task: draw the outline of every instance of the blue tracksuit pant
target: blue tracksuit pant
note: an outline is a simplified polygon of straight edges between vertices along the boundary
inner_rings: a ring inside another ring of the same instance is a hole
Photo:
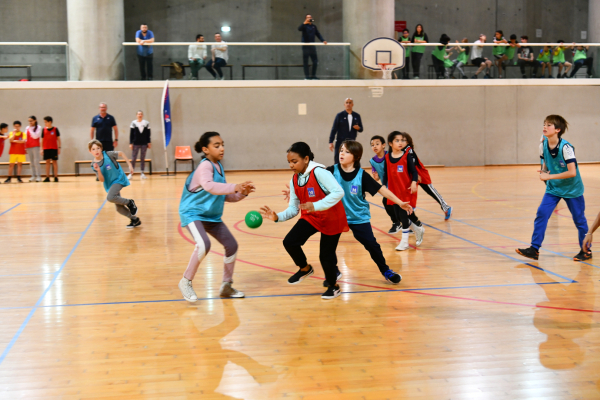
[[[538,250],[541,246],[544,239],[548,221],[554,210],[561,199],[565,201],[572,215],[575,224],[578,230],[580,248],[588,229],[588,225],[585,216],[585,201],[583,195],[575,198],[563,198],[547,193],[546,192],[537,211],[531,245]]]

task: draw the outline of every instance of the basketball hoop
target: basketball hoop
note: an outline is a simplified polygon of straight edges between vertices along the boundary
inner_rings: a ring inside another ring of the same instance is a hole
[[[392,79],[392,74],[394,67],[397,64],[393,63],[379,63],[380,68],[382,72],[382,79]]]

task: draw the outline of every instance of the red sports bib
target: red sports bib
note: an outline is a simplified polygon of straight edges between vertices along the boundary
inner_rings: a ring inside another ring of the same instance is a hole
[[[305,210],[301,210],[301,218],[308,222],[320,232],[327,235],[334,235],[349,231],[345,210],[341,201],[328,210],[322,211],[317,211],[309,213]],[[326,197],[326,195],[320,186],[314,174],[314,168],[310,173],[309,178],[306,184],[302,186],[298,186],[298,177],[296,173],[294,176],[294,190],[296,195],[302,204],[309,202],[316,202]]]
[[[391,152],[385,155],[388,189],[393,193],[401,200],[405,202],[409,202],[412,207],[416,207],[417,199],[417,192],[411,194],[408,189],[411,185],[412,181],[412,177],[409,175],[407,161],[407,152],[406,150],[397,163],[392,163],[390,158],[391,156]],[[388,205],[394,205],[395,203],[388,199],[387,202]]]

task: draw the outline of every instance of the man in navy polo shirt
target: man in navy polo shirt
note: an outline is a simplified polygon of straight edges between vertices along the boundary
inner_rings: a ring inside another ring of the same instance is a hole
[[[307,45],[302,47],[303,55],[303,64],[305,76],[305,79],[318,79],[316,73],[318,62],[316,46],[312,45],[312,46]],[[301,42],[306,43],[315,43],[315,36],[318,37],[326,46],[327,42],[324,40],[317,27],[313,24],[314,20],[310,14],[307,14],[304,23],[297,29],[302,32]],[[312,74],[309,76],[308,59],[310,58],[312,62]]]
[[[152,31],[148,30],[148,26],[146,24],[142,24],[140,28],[136,33],[136,42],[140,44],[137,48],[137,53],[142,80],[153,80],[153,46],[147,44],[154,42],[154,36]]]
[[[336,164],[339,163],[339,150],[341,145],[344,140],[356,140],[358,132],[363,132],[363,127],[362,120],[359,114],[353,111],[353,99],[349,98],[345,98],[345,110],[336,115],[330,135],[329,142],[329,148],[332,152],[335,149],[334,159]]]
[[[104,151],[114,151],[118,144],[118,129],[116,121],[113,116],[107,113],[107,107],[106,103],[100,103],[99,107],[100,113],[93,118],[91,126],[91,139],[97,139],[102,143]],[[113,142],[112,133],[114,127],[115,138]]]

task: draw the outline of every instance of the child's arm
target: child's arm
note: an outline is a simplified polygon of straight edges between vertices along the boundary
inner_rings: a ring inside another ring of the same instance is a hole
[[[418,172],[416,168],[414,156],[411,149],[411,151],[407,156],[408,172],[410,175],[412,180],[410,188],[411,193],[416,193],[418,189],[417,182],[419,181],[419,177]]]
[[[289,190],[289,204],[287,209],[280,213],[276,213],[266,205],[260,209],[262,215],[266,218],[271,220],[275,222],[283,222],[295,217],[299,213],[300,209],[300,201],[296,195],[294,190]],[[289,183],[289,188],[293,188],[293,176]]]
[[[100,168],[97,163],[98,162],[93,162],[93,168],[97,175],[98,179],[100,182],[104,182],[104,180],[105,180]]]
[[[593,224],[588,231],[586,235],[582,244],[582,250],[589,252],[592,244],[593,238],[593,233],[597,230],[600,225],[600,214],[599,212]]]
[[[130,161],[127,157],[125,153],[121,151],[118,151],[118,157],[123,157],[121,158],[125,159],[125,160],[129,167],[130,173],[131,174],[135,173],[134,172],[134,170]]]
[[[59,135],[57,138],[57,145],[58,149],[57,150],[57,154],[60,155],[61,151],[61,139]]]
[[[568,163],[567,165],[568,171],[563,172],[558,174],[550,174],[548,171],[538,170],[540,174],[540,180],[545,181],[551,180],[566,179],[575,177],[577,173],[575,163]]]
[[[254,191],[254,186],[250,181],[239,184],[233,184],[214,182],[213,179],[214,168],[212,163],[208,162],[201,162],[197,168],[188,189],[193,192],[200,187],[213,195],[226,195],[226,201],[231,202],[236,202],[247,196],[249,193]]]
[[[381,195],[399,205],[402,209],[406,210],[409,215],[413,213],[413,209],[411,206],[408,202],[404,202],[397,197],[388,189],[386,187],[382,186],[379,191]]]
[[[306,203],[300,205],[300,208],[309,212],[318,211],[324,211],[332,207],[342,199],[344,195],[344,191],[331,173],[323,168],[315,168],[314,173],[315,177],[322,188],[329,192],[326,197],[314,203],[310,202]]]

